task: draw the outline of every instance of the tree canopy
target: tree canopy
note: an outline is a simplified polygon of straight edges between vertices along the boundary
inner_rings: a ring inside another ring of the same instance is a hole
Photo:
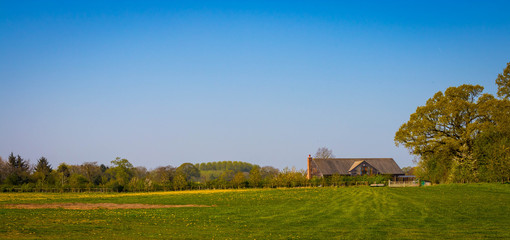
[[[12,184],[14,185],[26,183],[29,181],[30,170],[30,166],[28,161],[25,160],[19,156],[18,154],[16,158],[12,152],[11,153],[11,154],[8,158],[9,174],[7,177],[7,181]]]
[[[508,64],[507,62],[507,66],[503,71],[503,73],[499,74],[496,80],[496,84],[498,85],[498,91],[497,93],[499,97],[508,99],[510,96],[510,61]]]
[[[199,178],[200,176],[200,172],[198,168],[194,165],[190,163],[184,163],[176,169],[176,173],[185,177],[188,181],[192,179],[193,178]]]
[[[51,166],[48,161],[45,157],[41,157],[38,161],[37,166],[36,164],[35,171],[37,172],[50,173],[52,170]]]
[[[452,182],[485,181],[491,179],[502,179],[509,176],[502,173],[496,178],[487,177],[494,176],[495,172],[489,170],[491,165],[497,162],[505,161],[509,154],[487,157],[498,149],[488,150],[500,143],[499,150],[508,148],[506,142],[510,135],[509,125],[510,117],[510,104],[507,99],[508,83],[508,66],[504,74],[500,74],[496,82],[500,88],[499,94],[506,98],[500,100],[489,94],[483,92],[484,87],[477,85],[462,85],[458,87],[450,87],[444,92],[438,92],[426,102],[425,106],[418,107],[415,113],[411,114],[409,121],[403,124],[396,133],[394,139],[397,146],[402,145],[409,149],[411,153],[419,156],[419,165],[416,173],[430,180],[438,182]]]

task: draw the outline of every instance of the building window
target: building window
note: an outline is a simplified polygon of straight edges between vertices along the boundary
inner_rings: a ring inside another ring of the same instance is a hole
[[[364,165],[363,167],[362,165],[361,171],[361,175],[367,175],[368,173],[368,167]]]

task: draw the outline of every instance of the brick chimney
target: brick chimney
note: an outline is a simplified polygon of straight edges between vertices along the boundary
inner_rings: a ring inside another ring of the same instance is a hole
[[[312,158],[310,154],[307,161],[307,179],[311,179],[311,164]]]

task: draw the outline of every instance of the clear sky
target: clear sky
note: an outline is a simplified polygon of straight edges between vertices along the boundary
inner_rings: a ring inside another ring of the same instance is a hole
[[[244,161],[265,166],[306,168],[306,158],[320,147],[329,147],[337,157],[392,157],[402,167],[412,165],[413,158],[404,147],[395,147],[393,139],[395,133],[414,111],[436,92],[466,83],[484,85],[486,92],[496,94],[495,79],[510,60],[510,1],[199,1],[0,1],[0,154],[5,160],[12,151],[34,163],[44,155],[55,168],[61,162],[76,164],[94,161],[108,165],[116,156],[126,158],[136,166],[153,167],[213,161]]]

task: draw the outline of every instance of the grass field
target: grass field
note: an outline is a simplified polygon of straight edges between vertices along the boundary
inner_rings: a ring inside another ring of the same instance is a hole
[[[50,193],[0,193],[0,239],[134,239],[151,238],[174,239],[485,239],[489,238],[510,239],[510,184],[474,184],[469,185],[442,185],[418,188],[374,188],[366,187],[275,189],[140,193],[101,194],[73,193],[56,194]],[[192,208],[116,209],[75,210],[61,209],[5,209],[6,203],[119,203],[216,205],[214,207]]]

